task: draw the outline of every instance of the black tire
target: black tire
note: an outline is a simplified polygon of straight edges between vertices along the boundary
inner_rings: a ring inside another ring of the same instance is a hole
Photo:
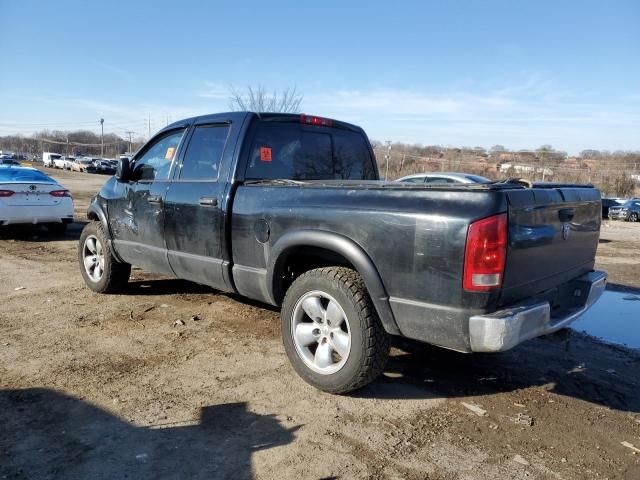
[[[629,221],[633,222],[637,222],[638,220],[638,214],[634,212],[629,215]]]
[[[54,234],[61,235],[65,233],[67,228],[67,224],[65,223],[50,223],[52,224],[47,224],[47,228],[50,233]]]
[[[383,328],[361,277],[355,270],[342,267],[326,267],[308,271],[296,279],[287,291],[281,310],[281,323],[284,348],[295,371],[309,384],[323,391],[336,394],[348,393],[367,385],[383,372],[388,357],[390,345],[390,337]],[[342,308],[347,321],[351,338],[350,350],[342,367],[334,373],[325,374],[314,371],[305,362],[296,349],[293,333],[293,314],[298,303],[307,293],[316,291],[327,292]]]
[[[130,264],[118,262],[112,253],[101,223],[96,220],[87,224],[81,233],[78,250],[78,257],[80,270],[86,285],[92,290],[99,293],[116,293],[124,290],[128,282],[130,276],[131,268]],[[100,242],[104,259],[104,267],[101,275],[98,280],[91,278],[88,273],[84,263],[85,244],[90,237],[94,237]]]

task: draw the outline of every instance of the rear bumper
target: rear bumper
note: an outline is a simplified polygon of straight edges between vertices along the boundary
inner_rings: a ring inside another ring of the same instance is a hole
[[[11,206],[10,208],[4,208],[0,209],[0,225],[27,224],[66,223],[72,222],[74,212],[72,198],[65,198],[57,205],[49,205],[45,206],[37,205],[32,206],[26,205]]]
[[[500,310],[491,314],[474,315],[469,318],[469,335],[471,350],[475,352],[497,352],[507,350],[529,339],[554,332],[568,325],[579,317],[596,302],[605,290],[607,278],[607,273],[599,271],[594,271],[580,277],[572,282],[569,290],[573,296],[568,303],[574,306],[565,309],[560,313],[552,313],[550,303],[546,301],[533,301]]]

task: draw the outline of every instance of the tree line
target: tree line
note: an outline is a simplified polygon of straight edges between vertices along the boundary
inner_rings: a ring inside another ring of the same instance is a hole
[[[83,130],[70,131],[56,130],[42,130],[30,136],[18,135],[0,136],[0,150],[13,152],[19,155],[22,154],[30,160],[35,157],[40,159],[43,152],[48,151],[70,156],[78,156],[82,155],[93,156],[99,156],[101,152],[101,136],[91,131]],[[125,139],[114,133],[104,133],[104,151],[103,156],[107,158],[115,158],[131,150],[135,151],[144,141],[140,138],[133,138],[130,145],[129,139]]]
[[[579,155],[569,156],[566,152],[554,149],[551,145],[543,145],[535,149],[511,151],[500,145],[496,145],[488,149],[481,147],[445,147],[437,145],[394,143],[390,145],[374,140],[372,143],[382,177],[386,176],[390,181],[409,174],[440,171],[463,172],[484,176],[494,180],[512,177],[524,178],[534,181],[544,181],[564,183],[591,183],[601,190],[605,196],[627,197],[640,194],[640,151],[629,151],[583,150]]]

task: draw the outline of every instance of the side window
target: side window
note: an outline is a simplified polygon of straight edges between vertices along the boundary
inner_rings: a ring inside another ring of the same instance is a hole
[[[216,180],[219,175],[220,164],[229,130],[229,125],[209,125],[205,126],[197,126],[194,131],[188,145],[180,171],[179,176],[180,180]]]
[[[428,184],[445,184],[456,183],[453,179],[440,177],[427,177],[426,182]]]
[[[181,129],[170,133],[160,138],[145,151],[140,157],[136,158],[133,168],[133,178],[138,181],[167,180],[175,154],[185,129]]]
[[[409,178],[402,180],[402,183],[418,183],[420,184],[425,182],[425,178],[423,177],[412,177],[410,178]]]

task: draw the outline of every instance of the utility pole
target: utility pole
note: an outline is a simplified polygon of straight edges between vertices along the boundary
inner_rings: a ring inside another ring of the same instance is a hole
[[[104,157],[104,128],[103,130],[104,119],[102,118],[100,119],[101,129],[101,158]]]
[[[385,156],[386,163],[385,174],[385,181],[389,180],[388,179],[388,174],[389,162],[391,150],[391,142],[392,141],[388,140],[384,142],[387,146],[387,152]]]
[[[129,151],[126,153],[131,154],[132,152],[132,135],[136,132],[130,131],[126,131],[125,134],[129,136]]]

